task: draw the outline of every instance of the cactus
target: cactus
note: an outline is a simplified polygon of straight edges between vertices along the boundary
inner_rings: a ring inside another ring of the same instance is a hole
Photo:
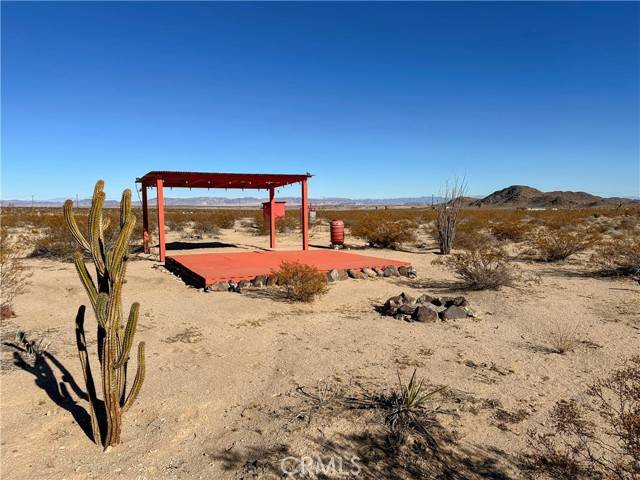
[[[107,448],[120,443],[122,416],[135,402],[145,377],[144,341],[139,343],[137,349],[137,371],[130,389],[127,394],[127,368],[139,314],[139,303],[133,303],[125,326],[123,319],[121,294],[126,272],[129,242],[136,220],[131,213],[131,192],[127,189],[123,192],[120,207],[119,235],[110,249],[105,243],[104,232],[107,224],[103,216],[103,208],[105,197],[103,190],[104,182],[100,179],[95,186],[89,217],[87,237],[80,231],[74,217],[72,200],[67,200],[64,205],[64,217],[68,228],[81,249],[75,254],[74,261],[77,272],[91,302],[97,321],[97,350],[102,380],[103,401],[97,398],[95,382],[92,375],[84,328],[84,317],[85,307],[81,305],[76,318],[76,334],[77,346],[89,400],[92,432],[95,443]],[[90,255],[96,271],[95,282],[84,262],[84,253]]]

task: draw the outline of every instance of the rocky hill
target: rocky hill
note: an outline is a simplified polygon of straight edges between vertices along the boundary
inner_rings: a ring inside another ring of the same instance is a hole
[[[481,199],[472,201],[465,201],[465,204],[471,206],[490,207],[533,208],[560,208],[614,206],[621,204],[625,204],[638,202],[630,199],[617,197],[605,198],[583,192],[562,191],[544,192],[528,186],[518,185],[514,185],[495,192]]]

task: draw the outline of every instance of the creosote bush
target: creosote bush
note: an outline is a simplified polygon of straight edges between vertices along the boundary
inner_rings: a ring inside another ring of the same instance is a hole
[[[546,431],[530,430],[529,437],[531,452],[528,456],[528,468],[533,475],[549,478],[581,478],[630,480],[640,478],[640,356],[634,356],[624,365],[606,378],[598,381],[589,387],[584,398],[559,401],[551,411],[549,427]]]
[[[310,302],[327,292],[327,283],[326,278],[316,267],[295,262],[283,262],[277,271],[272,274],[276,276],[277,285],[283,286],[286,298],[293,301],[306,302]]]
[[[416,241],[416,223],[410,220],[397,220],[392,218],[387,214],[387,210],[377,210],[368,213],[354,222],[350,229],[350,233],[354,236],[366,240],[370,246],[381,248],[396,248],[404,243]]]
[[[23,293],[28,281],[29,274],[23,264],[21,260],[20,244],[25,240],[23,235],[16,238],[11,238],[7,228],[3,226],[0,229],[0,288],[1,292],[0,299],[0,319],[8,318],[15,316],[14,305],[14,300],[17,295]]]
[[[604,242],[597,247],[595,253],[592,255],[591,260],[597,268],[599,273],[604,275],[640,277],[640,237],[626,236],[625,237],[614,239]]]
[[[520,278],[519,272],[503,249],[496,247],[483,247],[454,254],[443,260],[436,260],[435,263],[442,263],[462,281],[463,287],[474,290],[493,289],[498,289],[503,286],[513,286]]]
[[[571,256],[584,251],[591,247],[597,242],[598,238],[593,234],[589,234],[583,231],[570,231],[542,229],[529,238],[530,252],[537,260],[545,262],[555,262],[565,260]]]

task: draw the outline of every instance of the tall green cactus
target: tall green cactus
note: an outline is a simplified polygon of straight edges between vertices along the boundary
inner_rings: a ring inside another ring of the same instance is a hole
[[[111,249],[105,244],[104,233],[107,224],[103,218],[103,208],[105,199],[104,182],[100,179],[95,186],[88,222],[88,237],[81,232],[74,217],[72,200],[67,200],[64,205],[64,216],[68,228],[82,250],[77,252],[74,258],[75,267],[92,305],[97,321],[97,349],[101,369],[103,400],[98,399],[90,365],[84,329],[84,306],[80,307],[76,321],[76,340],[90,405],[91,424],[94,441],[106,448],[120,443],[122,416],[134,403],[144,380],[145,372],[144,342],[139,342],[137,356],[138,362],[136,375],[130,390],[126,392],[128,362],[139,315],[139,303],[132,303],[126,326],[123,321],[121,292],[125,278],[129,242],[136,220],[131,213],[131,192],[128,188],[123,192],[120,207],[119,233]],[[95,282],[85,265],[83,251],[90,255],[96,270]]]

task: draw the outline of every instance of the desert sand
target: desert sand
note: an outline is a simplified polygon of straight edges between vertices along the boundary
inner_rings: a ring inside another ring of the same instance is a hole
[[[281,478],[281,460],[288,456],[360,457],[360,478],[417,478],[411,465],[393,464],[369,433],[379,427],[372,413],[343,413],[317,402],[310,404],[300,392],[354,392],[395,388],[398,376],[407,380],[414,370],[431,385],[449,387],[436,401],[444,412],[436,417],[454,441],[446,455],[449,470],[471,478],[520,478],[519,458],[527,446],[526,430],[541,427],[555,401],[581,394],[590,382],[605,375],[640,349],[640,285],[630,280],[601,279],[586,275],[581,257],[555,265],[519,263],[525,271],[539,275],[540,283],[497,291],[463,292],[479,318],[427,324],[409,323],[380,315],[373,308],[399,292],[450,294],[456,280],[444,267],[432,264],[436,249],[397,251],[362,248],[363,254],[409,261],[417,268],[418,279],[399,277],[344,281],[331,284],[328,294],[308,305],[283,302],[268,289],[210,293],[187,286],[152,259],[131,260],[124,295],[126,309],[133,300],[142,303],[138,339],[147,343],[147,377],[137,404],[124,416],[123,443],[105,453],[85,435],[87,402],[78,395],[84,387],[75,344],[74,319],[78,306],[89,304],[71,263],[31,259],[25,263],[34,274],[26,293],[16,299],[17,316],[2,323],[1,459],[3,479],[208,479]],[[19,328],[35,339],[45,335],[51,342],[45,364],[33,369],[33,359],[10,346]],[[559,324],[574,328],[580,342],[574,351],[562,355],[548,352],[548,332]],[[239,230],[225,230],[214,241],[237,245],[229,250],[267,246],[267,238],[249,235]],[[299,249],[299,235],[279,235],[279,249]],[[312,230],[311,245],[329,244],[326,226]],[[95,349],[95,321],[91,313],[87,318],[90,348]]]

